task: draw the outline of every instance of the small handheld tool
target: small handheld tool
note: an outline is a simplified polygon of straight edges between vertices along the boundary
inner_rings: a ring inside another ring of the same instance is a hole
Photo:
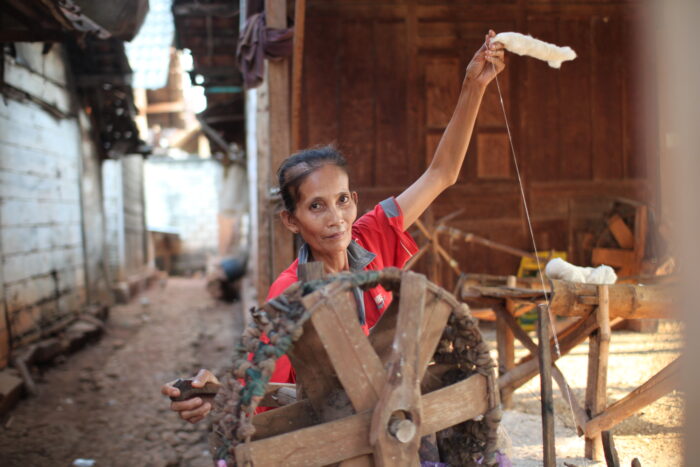
[[[207,382],[204,387],[198,388],[192,386],[193,378],[188,378],[184,379],[180,378],[173,383],[173,387],[177,388],[180,392],[180,396],[176,397],[169,397],[173,401],[183,401],[195,397],[200,397],[215,396],[221,385],[213,382]]]

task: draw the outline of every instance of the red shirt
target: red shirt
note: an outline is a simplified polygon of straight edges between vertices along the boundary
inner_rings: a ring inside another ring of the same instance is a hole
[[[403,230],[403,214],[396,200],[392,197],[381,202],[368,212],[355,221],[352,227],[352,236],[353,240],[348,248],[348,257],[351,271],[368,270],[379,270],[392,266],[401,268],[418,249],[412,237]],[[361,293],[358,288],[357,294],[362,293],[362,307],[358,307],[358,318],[366,335],[392,302],[392,294],[380,286]],[[298,280],[297,273],[297,264],[306,262],[309,258],[308,246],[304,245],[300,250],[298,258],[284,271],[277,278],[270,287],[266,301],[276,297]],[[294,371],[287,356],[282,356],[278,361],[270,381],[295,383]]]

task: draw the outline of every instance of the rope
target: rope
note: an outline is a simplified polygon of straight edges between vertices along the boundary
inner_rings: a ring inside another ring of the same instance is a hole
[[[549,295],[544,280],[544,276],[541,265],[529,211],[517,159],[511,131],[506,112],[497,72],[495,65],[492,63],[494,74],[507,132],[513,161],[526,217],[528,227],[534,251],[539,276],[546,301],[552,335],[555,343],[556,359],[561,358],[561,352],[558,338],[556,333],[555,322],[551,313]],[[573,407],[572,396],[567,385],[565,385],[565,390],[574,428],[577,427],[576,419]],[[539,345],[544,345],[544,343],[539,343]]]

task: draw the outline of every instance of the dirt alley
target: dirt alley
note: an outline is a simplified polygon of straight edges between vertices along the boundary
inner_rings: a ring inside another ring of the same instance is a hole
[[[5,467],[18,466],[70,466],[76,458],[95,459],[95,466],[212,466],[207,444],[208,424],[204,421],[195,426],[180,420],[169,409],[168,401],[159,392],[161,384],[178,376],[194,375],[200,367],[210,368],[219,376],[229,364],[236,335],[243,325],[240,303],[229,305],[215,302],[206,293],[203,279],[170,278],[166,283],[157,284],[125,305],[113,306],[103,338],[35,376],[40,393],[37,397],[23,399],[0,426],[0,464]]]

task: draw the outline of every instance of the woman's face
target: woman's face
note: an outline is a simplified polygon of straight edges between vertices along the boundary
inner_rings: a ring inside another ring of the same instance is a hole
[[[310,247],[317,260],[322,259],[316,256],[331,255],[345,251],[351,240],[351,228],[357,214],[357,194],[349,191],[349,179],[345,171],[333,164],[325,164],[308,175],[299,187],[298,198],[295,211],[283,217],[288,228],[294,232],[300,234],[304,240]]]

